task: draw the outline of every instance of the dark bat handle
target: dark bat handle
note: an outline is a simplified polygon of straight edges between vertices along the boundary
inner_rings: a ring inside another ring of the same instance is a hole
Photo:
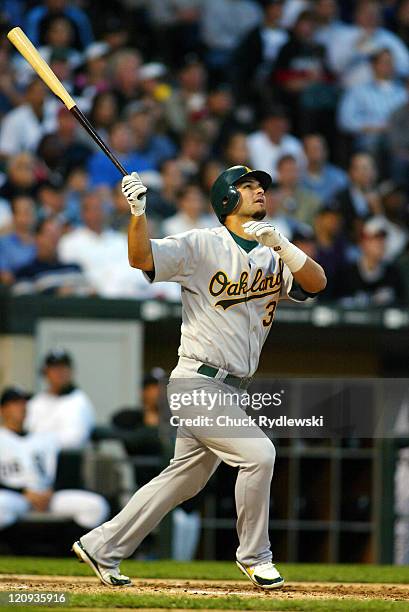
[[[77,106],[73,106],[70,111],[73,115],[89,134],[107,156],[121,173],[124,176],[128,174],[126,170],[115,156],[99,136],[87,118]]]

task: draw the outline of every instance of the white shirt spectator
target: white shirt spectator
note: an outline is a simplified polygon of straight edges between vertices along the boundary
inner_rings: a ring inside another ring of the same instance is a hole
[[[44,108],[43,117],[41,121],[37,117],[29,104],[24,104],[12,110],[6,114],[2,121],[0,133],[0,153],[7,156],[14,155],[24,151],[35,151],[38,144],[44,134],[54,131],[56,124],[55,110],[56,106],[52,100],[47,100],[44,104]]]
[[[249,150],[250,162],[253,168],[263,170],[270,174],[275,181],[277,175],[276,166],[279,159],[285,155],[292,155],[298,162],[300,168],[304,168],[305,164],[305,158],[301,142],[296,138],[289,134],[285,134],[282,138],[279,144],[274,144],[264,131],[260,130],[249,135],[247,139],[247,143]]]
[[[95,417],[94,408],[88,396],[80,389],[74,389],[68,393],[59,396],[46,392],[41,392],[34,396],[27,404],[27,414],[25,426],[28,431],[34,433],[54,433],[61,449],[82,449],[88,441],[95,423]]]
[[[259,24],[262,20],[262,11],[256,2],[248,0],[206,0],[203,7],[202,20],[202,36],[204,41],[210,48],[228,50],[233,50],[244,35]]]
[[[58,248],[59,258],[64,262],[74,262],[81,266],[87,279],[90,284],[100,296],[111,298],[149,299],[157,296],[177,299],[179,292],[173,287],[167,287],[157,286],[153,288],[146,280],[141,270],[130,267],[128,259],[127,237],[120,232],[108,229],[99,234],[86,227],[79,227],[61,238]]]

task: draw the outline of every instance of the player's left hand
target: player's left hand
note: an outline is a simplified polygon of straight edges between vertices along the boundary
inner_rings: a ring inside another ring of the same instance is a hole
[[[273,225],[267,222],[257,221],[249,221],[242,225],[246,234],[261,244],[265,246],[274,248],[276,250],[280,250],[280,248],[287,240]]]

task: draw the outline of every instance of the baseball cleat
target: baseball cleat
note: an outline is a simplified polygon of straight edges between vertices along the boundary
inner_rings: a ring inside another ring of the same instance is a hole
[[[265,562],[252,566],[247,566],[236,560],[237,567],[257,586],[264,589],[271,589],[280,588],[284,585],[284,580],[272,562]]]
[[[104,567],[97,563],[85,549],[80,540],[78,540],[73,544],[72,549],[80,561],[86,563],[91,568],[102,583],[108,586],[121,587],[131,586],[132,584],[130,578],[124,575],[120,574],[118,569],[113,567]]]

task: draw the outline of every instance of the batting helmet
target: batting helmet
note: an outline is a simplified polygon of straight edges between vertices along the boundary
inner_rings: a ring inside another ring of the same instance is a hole
[[[246,166],[238,165],[229,168],[219,175],[212,187],[210,197],[212,206],[220,222],[223,223],[226,216],[234,210],[238,204],[240,199],[240,193],[236,187],[237,183],[245,178],[253,178],[259,181],[265,192],[269,188],[272,182],[270,175],[263,171],[257,170],[252,170]]]

